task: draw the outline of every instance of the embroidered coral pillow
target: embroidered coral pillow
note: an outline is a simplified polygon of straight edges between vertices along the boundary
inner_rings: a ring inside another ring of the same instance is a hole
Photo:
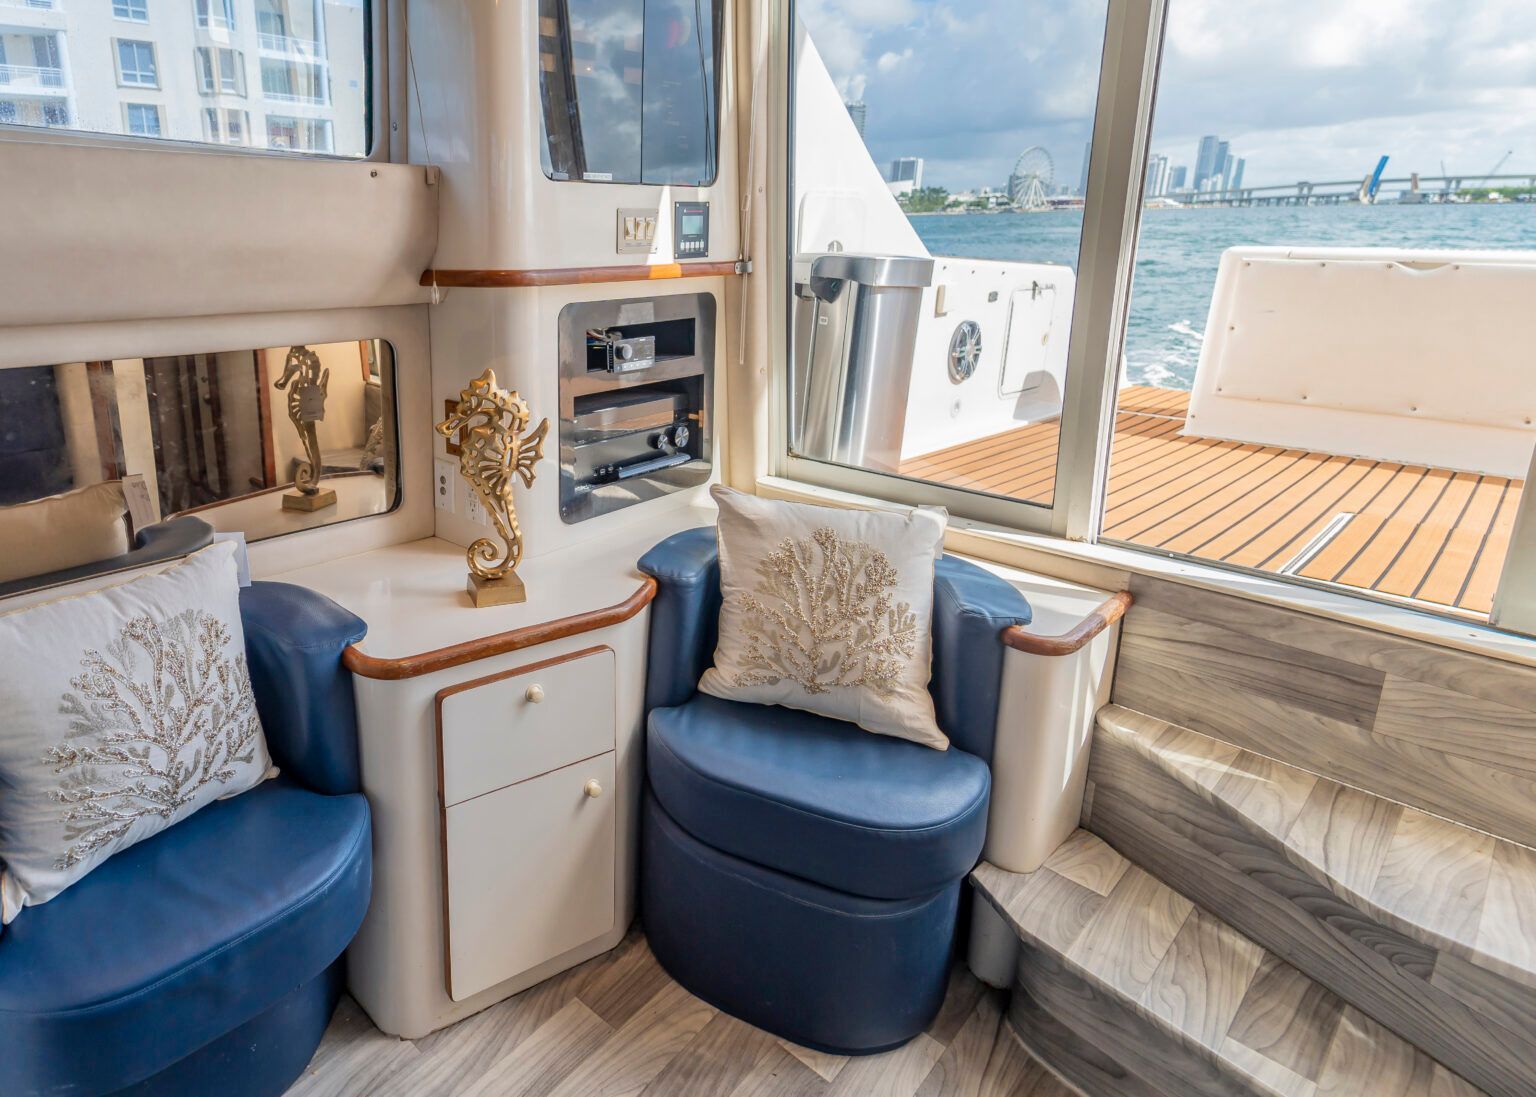
[[[0,615],[0,887],[0,920],[9,924],[23,907],[49,901],[112,855],[179,822],[216,799],[242,792],[261,782],[271,765],[247,670],[233,544],[206,547],[174,567],[112,587]]]
[[[853,723],[870,732],[902,738],[942,750],[950,744],[939,727],[928,686],[931,670],[931,624],[935,562],[941,553],[946,521],[944,511],[922,509],[904,513],[854,511],[764,499],[716,486],[722,602],[714,664],[698,683],[703,692],[729,700],[782,705]]]

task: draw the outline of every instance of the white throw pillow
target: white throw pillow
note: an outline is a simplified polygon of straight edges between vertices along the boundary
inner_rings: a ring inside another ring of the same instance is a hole
[[[719,505],[718,539],[721,571],[722,605],[714,664],[698,683],[703,692],[729,700],[782,705],[853,723],[870,732],[907,739],[942,751],[950,744],[938,725],[928,685],[931,673],[931,624],[935,562],[942,552],[947,515],[941,510],[921,509],[903,513],[858,511],[768,500],[718,486],[711,492]]]
[[[233,544],[223,543],[204,548],[173,567],[120,585],[0,615],[0,833],[0,923],[12,921],[23,906],[47,902],[114,854],[175,824],[213,801],[259,785],[271,764],[248,676]]]
[[[21,579],[109,559],[129,552],[124,491],[121,481],[106,481],[41,499],[0,508],[0,582]]]

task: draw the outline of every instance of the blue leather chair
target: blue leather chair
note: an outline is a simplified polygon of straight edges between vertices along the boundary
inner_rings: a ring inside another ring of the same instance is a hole
[[[168,1097],[280,1095],[303,1072],[319,1042],[344,984],[342,955],[362,921],[371,893],[371,827],[368,803],[361,794],[351,676],[340,665],[340,651],[366,631],[362,621],[314,592],[285,584],[255,583],[240,594],[251,681],[271,752],[283,774],[242,795],[212,804],[175,826],[119,854],[47,904],[26,909],[0,936],[0,1094]]]
[[[689,991],[739,1018],[805,1046],[842,1054],[875,1053],[904,1043],[928,1026],[943,1002],[955,938],[961,885],[983,847],[989,802],[991,757],[1003,658],[1002,629],[1030,620],[1030,606],[1012,586],[972,564],[944,556],[936,570],[931,693],[952,748],[945,753],[800,711],[726,701],[696,692],[696,684],[713,657],[721,597],[715,531],[710,528],[678,534],[649,551],[638,566],[659,583],[652,609],[647,686],[647,787],[642,812],[641,919],[657,960]]]

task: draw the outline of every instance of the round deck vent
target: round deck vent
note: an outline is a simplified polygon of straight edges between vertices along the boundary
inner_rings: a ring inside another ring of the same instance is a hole
[[[978,366],[983,349],[981,328],[976,321],[966,320],[959,324],[952,337],[949,348],[948,369],[951,380],[958,385],[973,376]]]

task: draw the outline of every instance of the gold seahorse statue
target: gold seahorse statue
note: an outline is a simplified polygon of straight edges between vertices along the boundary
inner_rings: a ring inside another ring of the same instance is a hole
[[[523,552],[522,533],[516,517],[513,495],[513,480],[519,477],[527,488],[535,481],[534,464],[543,458],[543,445],[549,424],[547,418],[530,432],[531,413],[527,403],[518,393],[499,387],[493,370],[488,368],[463,391],[452,414],[435,428],[444,437],[460,436],[460,473],[475,490],[491,516],[503,547],[486,537],[475,541],[466,553],[470,571],[470,590],[479,606],[523,600],[522,584],[514,574]]]
[[[320,490],[323,461],[316,424],[324,419],[329,376],[329,370],[323,368],[317,353],[304,346],[293,346],[288,353],[282,375],[274,384],[275,389],[287,392],[288,415],[300,437],[305,454],[293,480],[298,492],[284,494],[284,508],[314,511],[336,502],[336,492]]]

